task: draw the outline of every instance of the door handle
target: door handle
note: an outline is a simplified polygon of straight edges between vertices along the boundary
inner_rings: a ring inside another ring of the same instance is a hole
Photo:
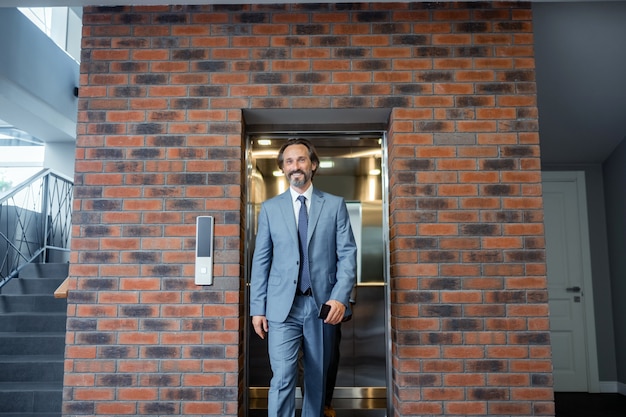
[[[577,286],[573,286],[575,287],[570,287],[566,288],[567,293],[568,292],[572,292],[577,293],[581,292],[581,287]]]

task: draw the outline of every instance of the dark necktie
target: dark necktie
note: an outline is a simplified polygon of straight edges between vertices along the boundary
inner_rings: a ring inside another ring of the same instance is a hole
[[[299,287],[301,292],[305,292],[311,288],[308,253],[307,239],[308,219],[306,204],[306,198],[302,194],[298,198],[301,204],[298,220],[298,228],[299,242],[301,257],[301,266]]]

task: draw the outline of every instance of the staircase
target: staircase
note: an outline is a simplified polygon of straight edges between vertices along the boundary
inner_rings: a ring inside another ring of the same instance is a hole
[[[0,291],[0,417],[61,417],[64,364],[65,332],[67,303],[65,299],[54,298],[54,292],[68,275],[69,263],[49,263],[47,264],[27,264],[19,273],[19,277],[11,279]]]

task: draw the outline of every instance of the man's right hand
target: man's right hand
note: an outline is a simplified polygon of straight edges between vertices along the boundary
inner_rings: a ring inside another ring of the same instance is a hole
[[[269,329],[267,320],[265,316],[253,316],[252,318],[252,322],[254,329],[256,333],[261,339],[265,339],[265,335],[266,335]]]

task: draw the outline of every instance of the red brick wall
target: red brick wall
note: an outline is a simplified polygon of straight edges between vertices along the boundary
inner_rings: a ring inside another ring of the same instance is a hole
[[[75,207],[71,260],[72,289],[69,293],[64,415],[243,415],[243,383],[244,273],[243,269],[244,181],[242,108],[393,108],[388,138],[391,273],[392,395],[394,415],[553,415],[552,388],[531,9],[528,3],[413,3],[125,7],[85,9],[77,149]],[[193,278],[195,216],[215,215],[215,285],[196,288]]]

